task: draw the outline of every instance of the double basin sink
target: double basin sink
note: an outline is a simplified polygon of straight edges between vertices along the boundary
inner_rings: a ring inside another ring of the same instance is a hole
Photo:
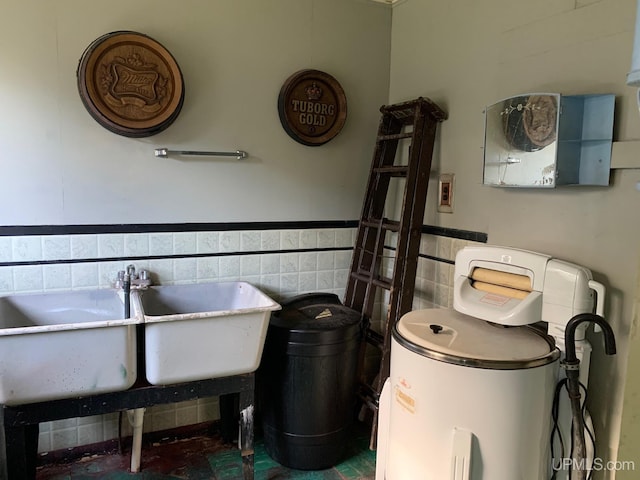
[[[124,295],[121,290],[101,289],[35,294],[18,294],[0,297],[0,404],[14,405],[125,390],[131,387],[142,374],[151,385],[164,385],[253,372],[259,366],[271,311],[278,310],[281,306],[247,282],[221,282],[183,285],[155,286],[131,291],[130,318],[124,318]],[[143,328],[145,372],[137,371],[137,348],[139,331]]]

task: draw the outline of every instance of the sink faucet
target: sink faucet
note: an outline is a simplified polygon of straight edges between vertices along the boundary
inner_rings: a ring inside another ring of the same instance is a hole
[[[126,267],[126,270],[119,271],[115,285],[116,289],[125,288],[125,283],[129,283],[130,288],[135,289],[145,289],[151,285],[151,279],[148,271],[142,268],[137,274],[135,265],[131,264]]]

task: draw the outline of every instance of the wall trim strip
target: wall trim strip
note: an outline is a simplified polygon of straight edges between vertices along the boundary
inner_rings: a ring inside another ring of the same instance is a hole
[[[151,224],[114,224],[70,225],[38,225],[16,226],[0,226],[0,236],[68,235],[93,234],[121,234],[178,232],[231,231],[280,230],[297,229],[354,228],[358,226],[358,222],[354,220],[330,220],[328,221],[284,221],[262,222],[227,222],[205,223],[173,223]]]
[[[430,234],[440,236],[478,242],[487,243],[488,239],[488,235],[486,233],[463,230],[429,225],[423,225],[422,229],[422,233]]]
[[[299,253],[337,251],[351,251],[354,247],[318,247],[316,248],[304,248],[272,250],[239,251],[221,252],[182,254],[152,255],[129,256],[115,257],[102,257],[71,259],[40,260],[0,262],[0,267],[10,267],[40,265],[73,264],[89,263],[120,262],[174,259],[217,257],[239,256],[260,255]]]
[[[281,221],[259,222],[226,222],[204,223],[167,223],[145,224],[97,224],[75,225],[48,225],[0,226],[0,237],[5,236],[65,235],[98,234],[118,234],[214,231],[240,231],[271,230],[341,228],[357,228],[358,220],[327,220],[325,221]],[[488,237],[486,233],[463,230],[429,225],[423,225],[422,233],[486,243]]]

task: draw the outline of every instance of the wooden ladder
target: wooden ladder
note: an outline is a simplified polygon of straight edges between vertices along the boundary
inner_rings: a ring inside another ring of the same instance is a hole
[[[361,396],[365,403],[373,412],[373,425],[370,448],[375,448],[378,402],[382,387],[389,374],[390,363],[391,333],[401,316],[411,310],[414,293],[415,280],[429,176],[437,124],[447,118],[447,114],[429,99],[420,97],[414,100],[380,107],[381,116],[373,159],[353,253],[351,268],[343,304],[362,313],[366,325],[365,340],[360,350],[359,366],[361,386]],[[382,354],[379,372],[372,386],[366,382],[364,369],[366,344],[377,346]],[[379,288],[388,291],[387,317],[381,333],[370,327]],[[397,188],[404,188],[398,219],[385,218],[385,211],[391,206],[386,204],[392,178],[403,179],[397,181]],[[397,151],[400,141],[405,139],[410,141],[406,162]],[[386,242],[393,240],[394,231],[397,235],[394,247],[389,247]],[[383,270],[392,271],[390,278]]]

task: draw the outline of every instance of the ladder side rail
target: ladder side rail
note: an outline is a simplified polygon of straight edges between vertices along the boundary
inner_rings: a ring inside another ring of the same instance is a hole
[[[359,346],[358,359],[359,380],[361,385],[367,385],[365,363],[370,327],[377,290],[374,280],[379,266],[376,259],[380,258],[384,247],[383,222],[383,215],[391,176],[381,174],[375,170],[385,166],[393,165],[400,137],[396,138],[402,128],[402,124],[390,115],[382,115],[380,120],[367,188],[359,223],[349,276],[343,304],[362,313],[365,332]],[[355,278],[364,269],[368,274],[366,280]]]
[[[369,284],[364,297],[363,304],[363,310],[368,317],[372,317],[377,289],[376,284],[373,282],[380,272],[380,268],[382,261],[382,257],[384,245],[384,240],[386,231],[383,227],[383,218],[380,218],[379,224],[377,228],[377,232],[374,250],[374,255],[372,264],[370,270]]]
[[[429,173],[431,169],[437,123],[434,121],[429,123],[420,147],[422,148],[420,169],[415,186],[414,198],[416,199],[412,213],[412,226],[409,233],[409,241],[407,247],[407,257],[411,258],[411,262],[403,262],[404,272],[399,276],[404,280],[400,293],[400,298],[397,305],[395,322],[399,321],[400,317],[411,310],[413,303],[417,266],[427,195],[428,191]]]
[[[382,386],[389,375],[391,339],[393,330],[399,319],[412,308],[421,236],[437,123],[447,118],[447,114],[430,100],[421,97],[410,101],[380,107],[381,116],[364,202],[358,227],[350,271],[345,292],[344,304],[361,313],[365,330],[359,351],[358,367],[361,384],[361,396],[374,415],[371,442],[371,448],[375,448],[378,416],[378,400]],[[395,177],[405,178],[403,192],[397,191],[399,219],[390,220],[384,217],[391,181]],[[365,366],[368,344],[374,345],[383,352],[377,378],[368,384]],[[386,321],[379,334],[371,325],[379,288],[389,292],[384,299],[385,311],[383,315]],[[390,264],[385,262],[384,249],[387,231],[397,232],[396,248]],[[405,139],[410,140],[407,162],[397,162],[399,141]],[[391,270],[391,278],[384,277],[381,271],[384,266]]]
[[[404,314],[410,311],[412,307],[422,226],[423,222],[428,188],[429,174],[431,169],[433,148],[437,123],[433,119],[422,116],[417,122],[416,129],[420,134],[414,143],[410,161],[415,170],[411,172],[405,194],[412,199],[410,203],[405,202],[403,209],[406,216],[404,224],[403,234],[398,238],[397,255],[402,255],[405,261],[397,263],[394,277],[397,281],[398,290],[394,297],[395,303],[390,307],[393,313],[391,329]]]
[[[437,122],[422,115],[417,120],[414,129],[415,135],[409,162],[410,166],[403,202],[403,214],[401,232],[398,237],[397,256],[403,258],[394,265],[394,286],[391,292],[386,327],[384,331],[384,335],[379,372],[375,382],[375,392],[379,395],[386,380],[390,374],[390,363],[392,331],[402,315],[410,311],[412,307],[422,226],[424,215],[428,185],[428,176],[431,169],[433,147]],[[375,449],[377,438],[378,409],[374,409],[372,431],[370,439],[370,448]]]
[[[392,279],[392,286],[389,293],[389,304],[386,317],[386,323],[383,329],[383,340],[381,350],[381,358],[377,375],[373,384],[374,398],[368,405],[376,407],[378,397],[385,382],[389,375],[390,365],[391,343],[392,332],[396,322],[398,305],[402,297],[402,275],[405,271],[404,264],[411,261],[411,257],[407,255],[407,247],[411,244],[409,237],[413,215],[412,215],[416,202],[413,196],[419,167],[423,131],[426,123],[418,102],[413,107],[413,134],[409,153],[408,168],[401,206],[401,215],[396,248],[396,259],[393,270]],[[374,407],[370,445],[370,449],[375,449],[377,440],[378,409]]]
[[[369,288],[369,282],[356,277],[359,270],[362,270],[361,266],[366,265],[370,261],[373,254],[371,244],[376,235],[372,228],[363,226],[359,228],[358,238],[356,242],[359,247],[354,248],[354,254],[352,260],[352,264],[347,282],[347,287],[345,292],[344,305],[357,311],[369,318],[370,314],[364,311],[364,299]]]
[[[437,123],[423,118],[419,120],[421,134],[414,145],[411,161],[416,167],[416,171],[411,175],[412,181],[405,192],[405,202],[403,209],[405,216],[402,227],[402,234],[398,236],[397,256],[404,259],[400,262],[396,262],[394,270],[394,289],[390,299],[389,314],[387,320],[389,322],[385,329],[384,345],[382,351],[381,369],[376,387],[381,388],[388,376],[390,364],[390,356],[391,334],[395,325],[405,313],[409,312],[412,308],[422,225],[423,221],[428,187],[428,175],[431,168],[433,147]],[[411,204],[406,204],[406,198],[412,198]]]
[[[359,382],[366,385],[366,374],[365,369],[367,342],[368,344],[371,337],[369,334],[375,305],[376,295],[378,291],[378,287],[375,280],[378,275],[376,275],[380,268],[380,264],[384,247],[384,234],[385,230],[382,227],[383,220],[381,219],[376,240],[374,261],[371,269],[372,273],[368,280],[365,284],[366,288],[363,299],[361,312],[365,319],[366,325],[363,337],[360,343],[358,355],[358,372],[360,372]]]
[[[382,218],[390,180],[389,176],[376,174],[375,168],[393,163],[398,145],[398,140],[390,140],[377,145],[375,150],[368,182],[366,195],[360,219],[350,272],[352,273],[365,270],[370,272],[375,259],[367,256],[371,252],[375,252],[376,239],[380,232],[376,232],[372,235],[372,227],[366,225],[362,222],[366,220]],[[349,276],[343,304],[360,312],[364,312],[364,299],[371,286],[363,282]],[[396,133],[401,130],[401,125],[390,116],[383,116],[379,128],[379,133]]]
[[[398,299],[402,298],[402,284],[405,279],[406,263],[412,263],[417,257],[419,246],[412,235],[412,231],[416,230],[416,225],[422,226],[428,181],[428,172],[430,168],[430,158],[425,161],[423,149],[425,132],[428,128],[429,123],[419,103],[415,106],[413,136],[408,162],[409,169],[402,200],[402,213],[396,247],[396,256],[402,261],[397,261],[394,266],[393,279],[395,290],[391,300],[392,323],[387,327],[389,332],[398,318]],[[426,183],[423,182],[426,175]]]
[[[356,272],[364,271],[368,276],[368,280],[364,292],[364,296],[360,296],[357,303],[358,309],[370,317],[373,311],[375,296],[377,290],[374,282],[380,274],[380,269],[384,246],[386,230],[383,226],[384,220],[384,211],[391,177],[387,175],[378,175],[378,193],[385,194],[374,198],[366,220],[371,221],[377,220],[377,225],[374,227],[364,227],[368,233],[363,246],[363,254],[368,255],[366,261],[356,266],[358,270]]]
[[[367,180],[367,186],[363,205],[360,216],[361,220],[367,217],[367,213],[373,200],[374,188],[376,186],[377,178],[374,173],[374,169],[384,156],[383,150],[386,148],[386,144],[382,144],[376,143],[374,150],[369,176]],[[360,250],[360,255],[355,254],[357,249],[364,244],[367,233],[366,226],[360,222],[358,226],[354,254],[352,258],[351,271],[353,272],[358,270],[358,266],[362,261],[361,255],[363,250]],[[383,115],[379,121],[378,132],[378,136],[384,133],[390,128],[391,120]]]
[[[375,227],[365,225],[362,220],[359,223],[356,243],[350,271],[351,274],[355,273],[366,272],[371,278],[377,273],[374,268],[376,261],[376,257],[380,255],[381,249],[377,246],[379,237],[383,234],[379,225]],[[350,275],[347,285],[344,304],[360,312],[364,312],[364,297],[371,286],[366,283],[358,280]],[[384,210],[384,201],[375,198],[371,198],[369,204],[368,213],[363,213],[367,218],[381,218]],[[377,182],[373,182],[376,188],[383,192],[386,195],[389,185],[389,176],[385,179],[378,176]]]

